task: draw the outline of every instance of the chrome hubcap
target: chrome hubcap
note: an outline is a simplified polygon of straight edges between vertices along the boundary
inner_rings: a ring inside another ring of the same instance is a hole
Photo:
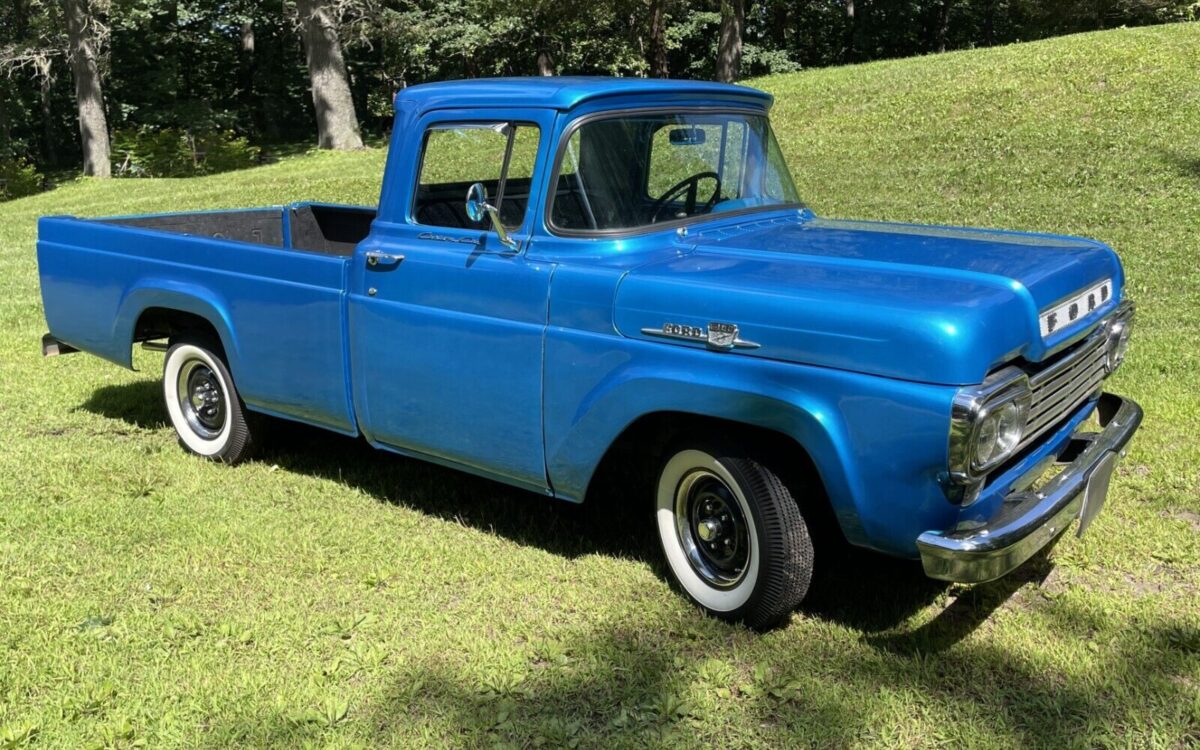
[[[744,575],[749,563],[750,547],[747,531],[747,524],[736,496],[724,481],[709,471],[697,470],[685,476],[676,488],[675,503],[676,530],[681,544],[694,571],[708,584],[718,588],[728,588],[737,584]]]
[[[177,383],[177,391],[181,411],[190,428],[203,439],[214,439],[219,435],[224,426],[226,418],[224,396],[219,380],[214,372],[201,360],[191,360],[183,365],[180,370]]]
[[[697,528],[698,534],[701,540],[707,542],[712,542],[720,536],[722,531],[722,526],[720,521],[710,518],[701,522]]]

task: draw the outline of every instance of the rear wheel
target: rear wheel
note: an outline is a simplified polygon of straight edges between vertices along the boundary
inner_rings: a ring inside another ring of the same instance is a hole
[[[192,453],[229,464],[238,463],[249,456],[253,441],[246,413],[230,374],[215,345],[202,339],[182,339],[172,344],[165,357],[163,380],[164,398],[168,414],[183,447]]]
[[[793,497],[775,473],[758,462],[726,450],[684,446],[668,454],[658,478],[656,520],[664,556],[675,580],[690,598],[714,616],[759,628],[769,628],[783,622],[805,597],[811,578],[814,554],[808,528]]]

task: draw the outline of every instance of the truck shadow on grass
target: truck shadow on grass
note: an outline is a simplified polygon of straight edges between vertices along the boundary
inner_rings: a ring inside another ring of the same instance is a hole
[[[1195,629],[1171,622],[1120,633],[1088,664],[1066,674],[991,641],[974,642],[942,656],[881,653],[859,644],[835,644],[819,639],[788,639],[775,645],[766,670],[748,675],[729,668],[727,645],[717,636],[654,641],[633,630],[604,629],[558,644],[567,659],[558,666],[535,663],[527,680],[498,687],[475,671],[433,659],[397,671],[384,698],[368,711],[380,745],[403,737],[412,719],[432,725],[453,742],[566,747],[576,738],[582,746],[630,747],[731,746],[747,743],[768,747],[844,747],[860,743],[961,745],[967,739],[1005,746],[1059,748],[1125,741],[1177,740],[1180,748],[1200,739],[1200,726],[1190,717],[1189,663],[1200,653],[1200,637]],[[933,730],[928,723],[903,720],[920,705],[934,716],[947,709],[956,719],[935,735],[898,740],[908,732]],[[1036,625],[1061,634],[1065,627],[1057,615],[1045,615]],[[884,727],[899,723],[899,734],[888,735]]]
[[[162,382],[157,380],[144,380],[132,383],[106,386],[96,389],[87,400],[77,409],[113,419],[118,419],[134,427],[149,430],[156,430],[170,427],[167,413],[163,401]]]
[[[1197,629],[1178,623],[1159,623],[1118,631],[1095,657],[1065,672],[993,640],[967,643],[951,654],[918,656],[875,651],[861,642],[838,642],[820,638],[778,638],[763,666],[747,671],[718,628],[694,628],[684,637],[661,638],[630,623],[560,632],[549,642],[531,644],[527,660],[502,670],[471,664],[446,653],[424,654],[379,672],[380,686],[364,704],[351,707],[351,721],[373,747],[408,743],[452,747],[811,747],[963,745],[968,741],[989,746],[1043,748],[1086,747],[1121,744],[1189,747],[1200,738],[1200,726],[1192,716],[1191,673],[1200,645]],[[242,745],[279,747],[330,743],[341,728],[248,711],[213,724],[207,747]],[[1039,614],[1034,627],[1062,636],[1077,637],[1083,626],[1070,615],[1051,611]]]
[[[629,512],[634,499],[617,483],[593,495],[582,505],[565,503],[451,469],[373,449],[364,441],[297,424],[270,420],[256,459],[288,471],[328,479],[358,489],[383,502],[405,506],[425,514],[502,535],[508,539],[566,557],[600,554],[639,560],[651,566],[661,579],[670,579],[660,558],[651,511]],[[849,547],[834,528],[823,527],[814,532],[818,542],[818,568],[800,614],[846,625],[867,635],[889,632],[946,594],[947,585],[924,577],[920,564]],[[937,651],[950,647],[971,633],[1021,586],[1044,578],[1051,565],[1034,560],[1017,573],[997,583],[974,587],[956,598],[932,621],[907,636],[891,635],[872,640],[882,649]],[[98,388],[80,409],[148,430],[167,430],[169,423],[162,403],[160,382],[147,380]]]
[[[918,564],[833,546],[800,614],[857,630],[857,638],[829,637],[827,629],[800,621],[791,629],[773,635],[763,673],[746,671],[735,655],[757,636],[700,618],[679,625],[687,634],[667,639],[629,619],[602,625],[578,623],[550,644],[530,644],[528,661],[517,676],[493,673],[445,654],[423,654],[379,671],[368,703],[351,707],[350,720],[328,727],[264,706],[234,708],[213,722],[199,746],[293,746],[302,742],[325,743],[352,727],[375,745],[424,739],[425,744],[534,746],[672,747],[755,743],[767,746],[845,746],[865,741],[889,743],[877,731],[920,707],[933,718],[948,710],[957,717],[945,735],[927,741],[959,745],[963,739],[1026,747],[1092,746],[1134,737],[1185,746],[1200,739],[1200,726],[1192,712],[1200,634],[1189,618],[1175,622],[1114,621],[1073,600],[1050,600],[1023,610],[1039,633],[1068,644],[1085,640],[1098,646],[1084,662],[1066,673],[1023,650],[1011,630],[992,637],[966,639],[1020,587],[1040,581],[1053,567],[1043,556],[1002,581],[959,590],[925,579]],[[379,452],[359,441],[292,425],[271,435],[259,459],[289,471],[345,483],[383,501],[494,533],[566,557],[599,553],[644,560],[663,575],[648,514],[621,512],[630,499],[614,492],[582,506],[571,506],[444,468]],[[157,381],[99,388],[81,409],[141,428],[158,430],[167,428]],[[938,614],[921,625],[910,624],[913,614],[945,601]]]

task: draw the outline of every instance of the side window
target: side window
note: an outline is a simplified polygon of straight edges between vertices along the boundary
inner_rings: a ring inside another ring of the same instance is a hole
[[[738,198],[741,193],[741,181],[746,145],[746,124],[737,122],[704,124],[670,124],[656,130],[651,139],[647,186],[648,198],[656,199],[683,180],[701,173],[717,173],[720,178],[720,192],[723,199]],[[704,203],[709,200],[717,186],[715,181],[707,179],[699,181],[697,200]]]
[[[551,220],[555,225],[571,228],[598,228],[588,200],[588,195],[579,172],[580,152],[580,129],[576,129],[570,136],[559,163],[559,171],[551,209],[552,213]]]
[[[571,135],[568,141],[565,153],[561,161],[559,173],[561,177],[574,174],[578,171],[580,155],[580,130],[576,129]]]
[[[499,209],[502,222],[510,229],[519,229],[526,212],[539,139],[539,130],[535,125],[523,123],[496,122],[492,123],[459,123],[433,126],[426,131],[414,204],[414,215],[417,223],[430,226],[485,229],[486,223],[473,223],[465,213],[465,196],[471,184],[479,181],[486,188],[490,202]]]

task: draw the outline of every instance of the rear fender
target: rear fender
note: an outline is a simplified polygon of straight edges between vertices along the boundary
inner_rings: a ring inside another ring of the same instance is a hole
[[[142,279],[129,289],[122,300],[113,326],[113,341],[132,343],[137,322],[143,312],[151,308],[164,308],[193,314],[206,320],[213,326],[220,338],[231,373],[237,381],[241,363],[240,348],[228,311],[227,303],[219,294],[203,286],[160,278]],[[132,346],[123,348],[124,360],[119,364],[132,369]]]

